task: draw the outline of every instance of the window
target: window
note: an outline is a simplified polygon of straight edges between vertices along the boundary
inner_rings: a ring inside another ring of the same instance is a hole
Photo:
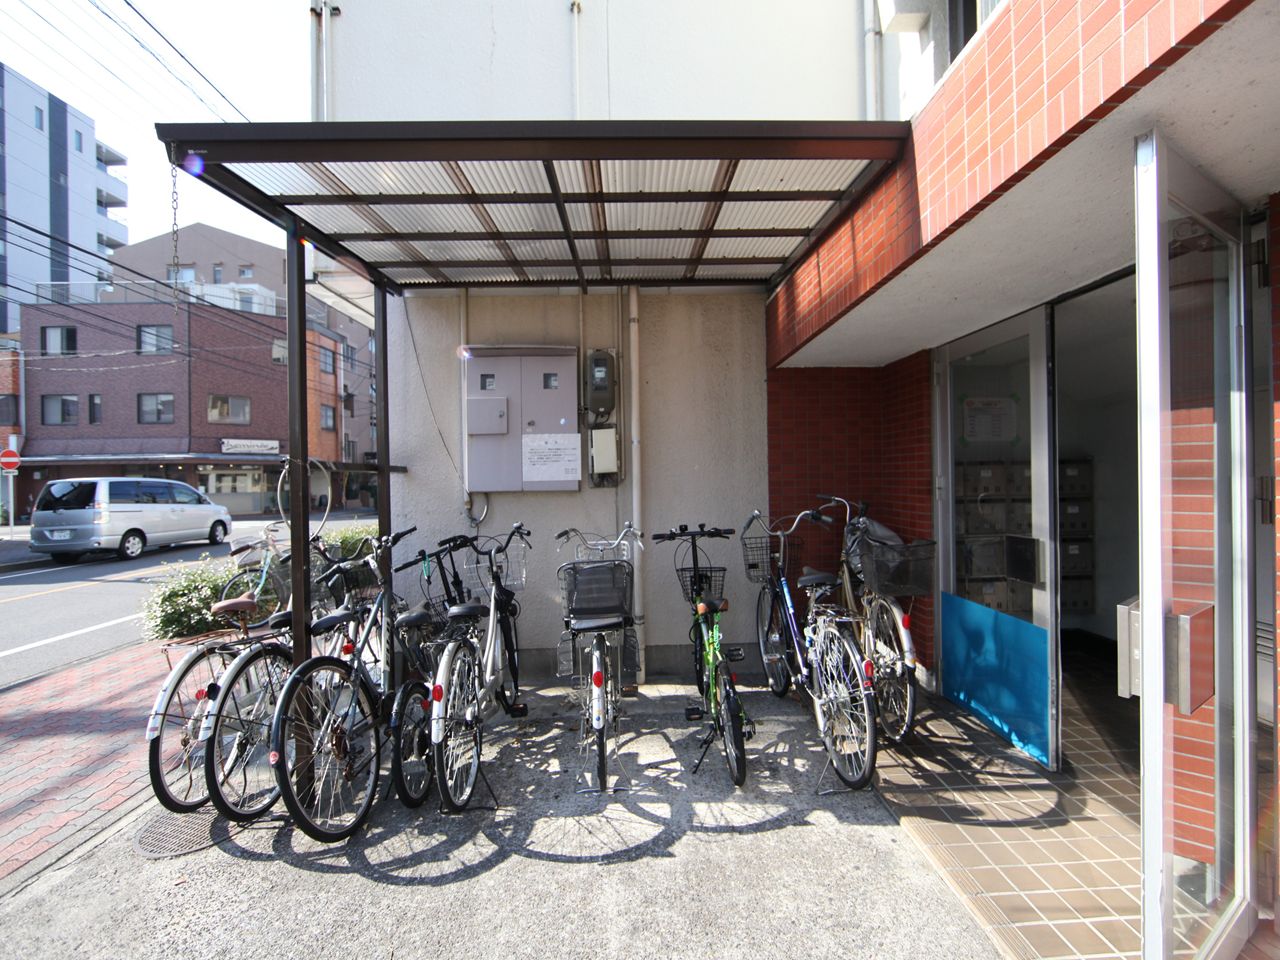
[[[190,283],[195,282],[196,277],[195,265],[180,265],[176,268],[170,264],[166,269],[166,280],[171,283],[175,282],[186,283]]]
[[[139,483],[135,481],[110,481],[109,486],[109,499],[111,504],[131,504],[139,502]]]
[[[46,425],[73,425],[78,423],[78,397],[74,395],[43,395],[41,399],[42,415],[42,423]]]
[[[138,493],[136,502],[147,504],[162,504],[172,502],[171,485],[163,482],[147,481],[137,483]]]
[[[96,481],[88,481],[51,481],[41,493],[35,507],[35,511],[69,510],[88,509],[94,501],[98,485]]]
[[[137,329],[137,353],[142,354],[171,354],[174,348],[173,329],[172,325],[140,325]]]
[[[88,421],[90,425],[101,424],[101,394],[90,394],[88,397]]]
[[[175,503],[187,505],[197,505],[201,503],[199,495],[196,491],[184,484],[171,484],[170,489]]]
[[[209,395],[208,422],[215,423],[241,424],[246,425],[250,423],[250,398],[246,397],[225,395]]]
[[[288,360],[288,342],[286,338],[274,338],[272,343],[271,356],[272,363],[283,364],[287,364]]]
[[[77,332],[75,326],[52,326],[41,328],[41,342],[43,355],[47,356],[66,355],[75,355],[77,348]]]
[[[335,372],[335,356],[334,351],[326,347],[321,346],[319,349],[319,365],[321,373],[332,374]]]
[[[244,312],[254,312],[254,298],[252,293],[242,293],[238,294],[238,309]]]
[[[44,110],[38,106],[34,108],[34,124],[36,129],[43,131],[44,129]]]
[[[138,394],[138,422],[142,424],[174,423],[174,396],[170,394],[155,394]]]
[[[320,408],[321,417],[320,420],[321,429],[331,431],[335,430],[335,406],[327,405],[322,404]]]
[[[14,426],[18,424],[18,419],[19,407],[17,395],[0,395],[0,425],[7,426]]]
[[[212,282],[215,284],[219,284],[223,283],[223,264],[213,264]]]
[[[241,279],[251,279],[253,276],[253,266],[251,265],[241,264],[238,269],[238,277]]]
[[[74,149],[78,152],[83,152],[83,136],[81,131],[74,131]]]
[[[349,371],[354,370],[355,358],[355,345],[348,343],[343,343],[343,356],[345,368]]]
[[[214,494],[238,493],[251,492],[252,488],[251,479],[249,473],[215,473],[213,477],[213,490]]]

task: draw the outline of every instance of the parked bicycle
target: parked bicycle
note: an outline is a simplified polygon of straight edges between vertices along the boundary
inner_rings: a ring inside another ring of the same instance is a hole
[[[866,624],[865,649],[875,668],[874,683],[880,730],[895,744],[906,740],[914,728],[917,695],[916,658],[910,628],[910,611],[904,611],[895,597],[912,597],[932,594],[935,541],[919,541],[907,545],[896,533],[866,515],[866,503],[858,502],[855,516],[850,502],[834,495],[818,494],[827,506],[842,505],[845,512],[840,561],[840,578],[844,604]]]
[[[513,718],[527,716],[527,705],[517,702],[518,688],[514,588],[523,586],[525,575],[525,551],[529,546],[530,531],[517,522],[504,540],[489,538],[482,547],[477,538],[467,538],[475,560],[469,568],[478,586],[488,591],[488,604],[473,600],[452,607],[448,616],[459,628],[450,630],[439,664],[432,692],[432,739],[437,780],[442,806],[449,812],[461,812],[471,800],[480,770],[483,725],[501,709]],[[482,632],[479,621],[487,616],[487,625]],[[513,541],[518,539],[522,547],[512,550]]]
[[[566,637],[575,667],[571,689],[580,713],[580,752],[585,753],[594,743],[595,763],[595,785],[587,790],[598,793],[607,790],[609,742],[616,760],[617,754],[625,631],[633,625],[634,601],[634,569],[630,560],[632,542],[643,549],[642,535],[628,521],[614,540],[570,528],[555,535],[561,546],[576,538],[576,559],[561,565],[558,572]]]
[[[697,773],[710,745],[717,736],[721,739],[732,781],[737,786],[744,785],[747,776],[745,744],[754,735],[755,727],[742,705],[736,689],[736,680],[726,663],[743,660],[742,648],[722,645],[721,616],[729,608],[724,593],[725,566],[712,566],[697,540],[704,539],[727,539],[736,532],[732,529],[710,528],[700,523],[695,531],[684,525],[653,536],[654,541],[682,541],[675,555],[675,568],[684,598],[691,606],[693,620],[690,630],[697,687],[702,701],[701,708],[686,708],[686,718],[694,721],[709,716],[709,728],[701,744],[703,751],[692,771]]]
[[[862,623],[846,608],[825,601],[826,596],[840,586],[838,577],[806,568],[796,584],[809,595],[803,630],[799,625],[788,575],[788,541],[802,520],[833,522],[815,510],[784,519],[771,526],[757,510],[743,527],[741,538],[747,579],[762,585],[757,603],[757,634],[762,660],[770,689],[777,697],[785,696],[792,684],[805,689],[813,706],[816,724],[830,764],[842,782],[856,790],[870,782],[876,758],[876,712],[871,661],[863,654],[859,639]]]

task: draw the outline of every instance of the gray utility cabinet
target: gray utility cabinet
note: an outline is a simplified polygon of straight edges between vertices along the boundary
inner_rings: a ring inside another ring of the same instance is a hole
[[[582,465],[578,412],[578,377],[576,348],[553,346],[515,347],[470,346],[463,368],[466,381],[465,431],[467,440],[466,485],[468,492],[557,491],[579,489]]]

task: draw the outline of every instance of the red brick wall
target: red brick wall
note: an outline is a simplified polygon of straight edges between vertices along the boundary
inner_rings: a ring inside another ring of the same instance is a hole
[[[786,280],[768,305],[768,363],[776,366],[859,302],[981,211],[1134,94],[1246,6],[1252,0],[1011,0],[989,19],[913,123],[913,133],[904,156]]]
[[[930,363],[927,351],[882,368],[778,368],[769,372],[768,395],[770,516],[780,518],[817,505],[816,493],[831,493],[853,501],[866,500],[871,514],[907,539],[932,538],[932,456]],[[797,554],[797,573],[802,564],[833,572],[839,559],[839,532],[805,524],[797,532],[804,542]],[[912,631],[922,663],[933,667],[932,599],[922,598],[913,607]]]

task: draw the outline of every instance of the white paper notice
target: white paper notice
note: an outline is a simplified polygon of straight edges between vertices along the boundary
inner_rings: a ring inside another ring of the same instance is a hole
[[[970,398],[963,401],[963,437],[968,442],[1011,442],[1017,438],[1018,407],[1012,398]]]
[[[539,481],[580,481],[581,465],[580,436],[577,432],[550,434],[523,434],[522,439],[522,474],[524,482]]]

